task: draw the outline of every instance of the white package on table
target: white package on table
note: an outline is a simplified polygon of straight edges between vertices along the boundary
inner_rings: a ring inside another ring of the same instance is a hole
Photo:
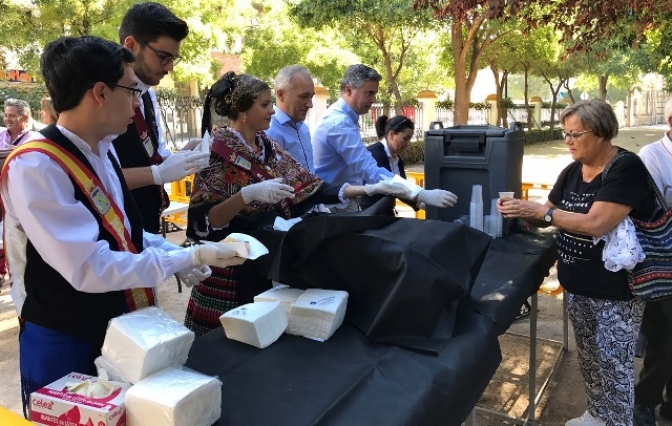
[[[183,368],[168,368],[154,374],[137,383],[126,392],[126,418],[128,426],[210,426],[221,417],[221,383],[217,378],[205,375],[201,373]]]
[[[129,383],[136,383],[158,371],[170,367],[180,366],[186,362],[188,354],[195,337],[194,333],[165,312],[155,307],[147,307],[112,319],[109,324],[102,349],[102,354],[123,376]]]
[[[282,306],[281,302],[276,301],[270,302],[258,302],[246,304],[233,309],[220,316],[220,321],[224,329],[227,338],[251,345],[260,348],[265,348],[274,342],[283,334],[287,327],[288,323],[288,314]]]
[[[296,301],[297,299],[304,291],[303,289],[293,288],[286,285],[281,285],[268,290],[254,297],[254,302],[268,302],[277,301],[281,302],[288,315],[290,311],[292,303]]]
[[[339,328],[343,321],[345,316],[347,306],[348,292],[336,290],[312,289],[307,289],[292,305],[290,312],[289,325],[287,333],[305,337],[320,341],[326,341]]]

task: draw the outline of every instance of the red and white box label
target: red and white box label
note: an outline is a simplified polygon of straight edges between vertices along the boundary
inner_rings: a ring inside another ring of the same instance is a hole
[[[58,426],[126,426],[126,415],[124,401],[126,392],[131,385],[117,382],[109,382],[114,388],[110,394],[101,398],[95,398],[71,392],[66,389],[67,384],[77,384],[90,379],[96,381],[96,377],[73,372],[31,394],[30,399],[30,420],[34,423],[41,425]]]

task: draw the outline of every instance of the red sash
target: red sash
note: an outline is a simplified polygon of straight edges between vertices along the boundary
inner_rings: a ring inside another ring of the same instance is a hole
[[[163,159],[158,151],[158,140],[154,141],[150,134],[148,124],[139,107],[135,107],[135,114],[133,118],[135,126],[143,148],[143,151],[147,156],[150,165],[157,165],[162,163]],[[162,200],[160,211],[164,211],[169,206],[170,202],[169,197],[163,186],[157,186]],[[143,99],[146,103],[148,100]]]
[[[10,163],[13,158],[23,153],[33,151],[40,152],[48,156],[62,167],[87,197],[92,211],[97,212],[105,229],[112,235],[121,250],[133,253],[138,253],[124,224],[122,211],[104,187],[102,183],[95,174],[76,157],[51,140],[45,139],[37,141],[31,141],[14,149],[8,156],[1,172],[0,179],[4,179]],[[129,312],[143,307],[155,305],[155,297],[153,288],[135,288],[124,291]]]
[[[250,158],[239,152],[235,151],[222,140],[215,140],[212,145],[211,149],[226,161],[237,167],[245,170],[250,173],[255,180],[259,182],[276,178],[277,177],[270,174],[267,169],[263,168],[258,164],[258,160]],[[277,204],[280,208],[285,218],[291,218],[292,216],[290,204],[287,199],[283,199]]]

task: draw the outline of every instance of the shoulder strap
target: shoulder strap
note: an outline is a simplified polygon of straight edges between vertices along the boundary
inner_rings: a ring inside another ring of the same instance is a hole
[[[7,158],[0,174],[0,179],[5,179],[10,163],[13,159],[26,152],[39,152],[48,156],[62,167],[79,187],[86,196],[90,204],[99,215],[102,224],[117,242],[118,246],[131,253],[138,253],[124,224],[122,211],[105,189],[102,183],[96,175],[78,159],[58,144],[48,139],[29,142],[14,149]],[[125,291],[127,307],[131,311],[147,306],[154,305],[155,297],[151,288],[135,288]]]
[[[664,211],[668,210],[667,202],[656,184],[647,168],[645,166],[645,170],[649,187],[654,193],[656,196],[656,201],[657,207]],[[606,166],[602,173],[602,179],[604,180],[612,166],[618,158],[629,156],[638,156],[630,151],[624,150],[625,151],[620,151],[615,155],[612,158]]]

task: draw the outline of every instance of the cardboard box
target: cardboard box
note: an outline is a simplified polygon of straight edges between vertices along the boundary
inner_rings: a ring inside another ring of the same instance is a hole
[[[77,383],[96,378],[88,375],[73,372],[31,394],[30,399],[30,420],[36,424],[54,426],[126,426],[126,412],[124,403],[126,390],[132,385],[116,382],[109,382],[117,387],[111,394],[103,398],[94,398],[70,392],[66,389],[66,384]]]

